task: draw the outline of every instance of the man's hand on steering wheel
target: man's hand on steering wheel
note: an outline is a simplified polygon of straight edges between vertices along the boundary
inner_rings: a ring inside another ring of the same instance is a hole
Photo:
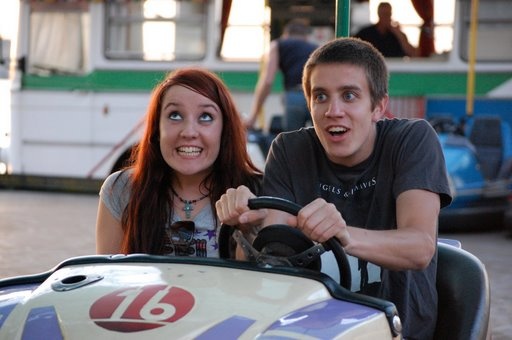
[[[303,267],[316,267],[315,262],[320,262],[320,255],[327,251],[332,251],[338,266],[340,277],[340,284],[349,290],[351,286],[351,275],[349,262],[339,240],[335,236],[331,236],[323,242],[316,245],[297,228],[286,225],[265,225],[254,241],[254,247],[236,231],[233,233],[234,228],[224,224],[221,229],[219,240],[221,257],[228,257],[229,253],[225,246],[229,244],[227,238],[233,236],[237,241],[239,248],[243,249],[246,259],[265,265],[289,265]],[[329,212],[334,206],[322,200],[318,200],[309,205],[309,209],[303,209],[294,202],[274,197],[260,197],[247,199],[248,208],[255,210],[264,209],[272,209],[281,211],[296,216],[305,213],[294,220],[306,230],[310,230],[310,235],[316,233],[321,237],[325,237],[331,234],[336,236],[335,226],[340,224],[341,214],[337,217],[324,218],[315,211],[315,207],[319,207],[321,212]],[[247,213],[244,208],[237,210],[237,202],[235,192],[231,192],[231,204],[228,199],[217,203],[222,212],[220,216],[234,216],[240,211]],[[324,228],[319,225],[323,222],[327,222],[328,226]],[[286,254],[282,253],[283,249],[287,249]],[[231,221],[241,221],[235,218]],[[321,268],[321,261],[317,266]],[[302,220],[305,224],[300,224]]]
[[[302,208],[299,212],[296,218],[296,226],[309,238],[314,241],[321,242],[325,242],[334,237],[338,239],[343,246],[348,244],[350,236],[346,227],[346,223],[341,214],[337,209],[334,204],[326,202],[323,198],[318,198]]]

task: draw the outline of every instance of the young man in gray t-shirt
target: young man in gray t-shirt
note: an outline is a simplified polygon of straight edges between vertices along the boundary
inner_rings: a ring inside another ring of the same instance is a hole
[[[243,224],[248,230],[254,226],[285,223],[296,227],[312,240],[324,242],[334,237],[340,241],[346,253],[358,259],[362,279],[354,289],[395,303],[403,324],[403,336],[407,339],[429,339],[433,337],[437,315],[437,293],[435,284],[437,265],[437,227],[439,211],[451,201],[443,153],[434,130],[425,120],[383,119],[388,101],[388,76],[384,57],[372,45],[357,38],[339,38],[325,44],[313,53],[304,68],[303,85],[314,127],[280,134],[273,143],[267,160],[262,194],[288,199],[303,206],[296,218],[277,210],[249,210],[246,200],[255,196],[246,188],[229,189],[216,204],[220,220],[229,225]],[[381,270],[375,278],[365,274],[369,266],[375,266]]]

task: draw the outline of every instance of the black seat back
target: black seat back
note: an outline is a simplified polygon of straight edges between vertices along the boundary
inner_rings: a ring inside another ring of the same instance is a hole
[[[475,147],[477,152],[477,156],[483,174],[486,179],[496,179],[502,163],[503,153],[503,141],[501,123],[500,117],[494,116],[486,116],[484,117],[475,117],[469,138]]]
[[[438,250],[437,288],[439,299],[437,324],[434,339],[467,340],[486,339],[489,327],[490,307],[490,291],[488,275],[483,264],[477,257],[462,249],[443,243],[438,243]]]

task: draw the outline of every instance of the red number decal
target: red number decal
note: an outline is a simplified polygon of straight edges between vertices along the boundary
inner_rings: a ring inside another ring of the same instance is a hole
[[[166,324],[174,322],[180,319],[188,313],[192,308],[195,301],[193,295],[189,292],[180,288],[163,285],[150,285],[144,287],[120,289],[104,296],[94,302],[90,309],[89,314],[91,318],[95,323],[104,328],[115,331],[124,332],[135,332],[160,327]]]

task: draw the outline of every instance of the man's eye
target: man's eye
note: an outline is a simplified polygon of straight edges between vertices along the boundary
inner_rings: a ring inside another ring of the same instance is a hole
[[[343,93],[343,99],[346,101],[352,101],[357,98],[356,97],[355,93],[348,91],[350,92],[347,92]]]
[[[213,121],[213,117],[210,113],[206,113],[206,112],[200,115],[202,116],[199,117],[199,121],[204,122],[208,122]]]
[[[172,111],[174,112],[169,113],[168,118],[171,120],[182,120],[182,117],[180,113],[176,111]]]

